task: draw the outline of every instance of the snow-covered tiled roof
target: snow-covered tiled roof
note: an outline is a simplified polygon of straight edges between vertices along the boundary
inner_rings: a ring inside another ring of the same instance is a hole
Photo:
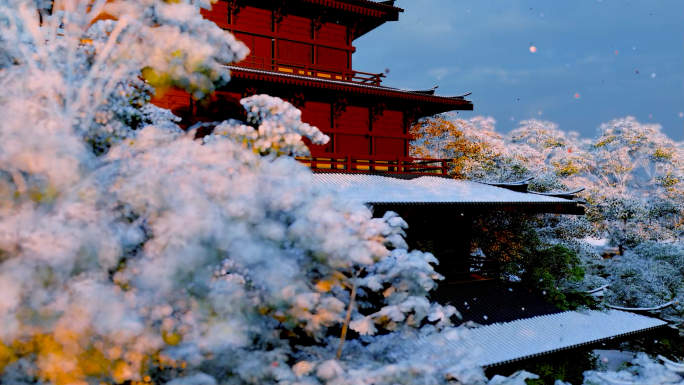
[[[452,321],[457,324],[468,321],[472,321],[481,325],[486,325],[551,314],[556,314],[564,311],[550,304],[534,294],[520,283],[514,282],[506,282],[499,280],[476,280],[471,282],[464,282],[456,284],[440,284],[437,289],[430,291],[429,298],[437,303],[454,306],[461,315],[461,319],[455,316],[451,317]]]
[[[448,352],[465,350],[477,352],[473,358],[479,366],[488,367],[507,363],[535,356],[599,342],[610,339],[666,326],[666,322],[654,318],[616,310],[610,310],[606,312],[593,310],[584,312],[572,311],[494,324],[471,329],[470,337],[456,340],[440,339],[438,343],[433,341],[423,340],[410,349],[414,351],[418,349],[433,355],[440,360],[442,364],[450,365],[449,358],[455,355]]]
[[[307,76],[277,71],[272,71],[241,66],[239,65],[227,65],[226,68],[236,71],[267,75],[273,75],[286,78],[297,79],[308,81],[314,81],[322,83],[334,84],[342,86],[370,89],[379,91],[394,92],[405,94],[410,94],[423,97],[428,96],[432,98],[447,100],[454,100],[464,102],[470,102],[463,98],[471,93],[461,96],[453,96],[451,97],[435,95],[427,95],[418,91],[405,90],[396,88],[351,82],[346,81],[329,79],[318,77]]]
[[[348,199],[365,203],[479,203],[515,204],[519,203],[576,204],[577,202],[571,200],[541,195],[517,192],[503,188],[475,182],[434,176],[420,176],[409,180],[388,176],[365,174],[325,172],[314,174],[314,179],[338,192]]]

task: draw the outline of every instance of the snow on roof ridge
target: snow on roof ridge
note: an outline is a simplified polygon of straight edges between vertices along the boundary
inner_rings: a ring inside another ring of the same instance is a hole
[[[328,186],[350,200],[366,203],[431,203],[512,204],[522,203],[529,204],[578,204],[574,200],[512,191],[507,189],[470,181],[424,175],[408,180],[385,176],[357,173],[326,173],[314,173],[314,179],[320,183]]]

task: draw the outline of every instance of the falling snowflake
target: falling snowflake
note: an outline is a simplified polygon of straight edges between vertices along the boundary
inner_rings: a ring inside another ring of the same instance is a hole
[[[656,73],[652,73],[651,76],[651,78],[655,78],[656,77]]]
[[[486,321],[488,318],[485,314],[483,317]]]
[[[514,121],[514,117],[513,116],[509,119],[512,121]]]
[[[538,115],[542,115],[542,111],[538,111]]]
[[[535,53],[537,50],[538,49],[534,46],[532,46],[529,48],[530,52]]]
[[[679,116],[680,118],[684,117],[684,112],[679,112]]]
[[[608,363],[609,362],[608,358],[605,357],[601,360],[605,363]]]

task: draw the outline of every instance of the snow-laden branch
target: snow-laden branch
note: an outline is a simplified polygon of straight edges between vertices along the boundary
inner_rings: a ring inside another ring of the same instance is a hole
[[[610,285],[611,284],[606,284],[602,286],[588,291],[586,291],[586,293],[591,294],[596,293],[605,289],[609,287]]]
[[[653,307],[635,308],[631,308],[615,306],[614,305],[606,304],[606,306],[612,308],[612,309],[630,311],[649,311],[658,310],[666,308],[675,304],[675,301],[671,301],[661,305]]]

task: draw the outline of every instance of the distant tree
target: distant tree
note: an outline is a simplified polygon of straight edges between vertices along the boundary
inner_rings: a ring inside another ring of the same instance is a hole
[[[684,184],[684,159],[673,141],[667,138],[660,130],[660,126],[640,123],[631,117],[614,120],[599,127],[599,135],[589,148],[593,163],[587,172],[593,177],[594,184],[589,189],[589,218],[594,225],[596,234],[607,236],[611,243],[619,247],[622,254],[625,247],[632,247],[644,241],[672,241],[680,239],[682,230],[681,215],[684,201],[682,195]]]
[[[531,160],[536,156],[536,152],[517,151],[509,146],[503,136],[494,131],[494,118],[477,117],[467,120],[457,119],[452,115],[446,114],[421,120],[411,129],[416,139],[411,144],[411,153],[417,156],[428,156],[436,158],[451,159],[450,174],[459,179],[471,179],[485,181],[510,181],[519,179],[529,174],[529,170],[526,166],[535,163]]]

